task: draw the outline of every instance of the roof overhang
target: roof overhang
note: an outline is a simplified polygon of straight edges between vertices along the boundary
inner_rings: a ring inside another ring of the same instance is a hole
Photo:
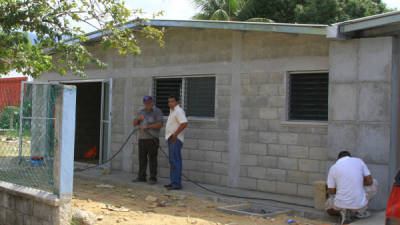
[[[398,35],[400,32],[400,10],[392,12],[356,19],[334,24],[328,28],[328,38],[330,33],[332,34],[335,29],[337,29],[336,33],[337,33],[336,37],[340,39],[344,37],[347,38],[375,37],[379,36],[383,36]]]
[[[276,32],[281,33],[302,34],[319,35],[326,36],[326,31],[327,25],[301,24],[272,23],[252,22],[214,21],[196,20],[150,20],[144,23],[144,25],[148,25],[156,27],[180,27],[187,28],[210,29],[235,30],[246,31]],[[104,34],[100,31],[96,31],[88,34],[89,40],[96,39],[102,36]],[[130,23],[122,28],[134,28],[140,26],[135,23]]]

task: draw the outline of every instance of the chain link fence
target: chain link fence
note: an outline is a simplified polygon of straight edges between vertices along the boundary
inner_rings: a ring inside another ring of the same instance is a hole
[[[15,99],[21,92],[19,103],[10,105],[4,104],[0,110],[0,128],[4,127],[0,135],[0,180],[3,181],[20,185],[35,188],[53,193],[58,193],[54,180],[54,162],[55,152],[58,147],[57,133],[60,125],[56,118],[61,117],[61,113],[62,89],[59,85],[23,83],[21,90],[10,90],[18,87],[2,87],[0,90],[0,99]]]

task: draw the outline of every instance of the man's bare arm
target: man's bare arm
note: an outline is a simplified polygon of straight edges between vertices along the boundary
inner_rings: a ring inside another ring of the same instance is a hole
[[[363,184],[364,182],[364,186],[367,186],[372,185],[373,181],[372,177],[370,174],[369,176],[365,176],[364,179]]]
[[[163,125],[163,122],[158,122],[160,123],[156,123],[149,126],[146,128],[153,129],[161,129]]]
[[[328,193],[331,195],[335,195],[336,193],[336,188],[328,188]]]

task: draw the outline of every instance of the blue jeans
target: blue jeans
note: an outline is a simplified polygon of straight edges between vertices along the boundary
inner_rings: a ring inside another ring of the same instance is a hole
[[[183,144],[178,138],[175,143],[172,142],[172,138],[169,138],[168,141],[169,153],[170,169],[170,178],[172,187],[178,188],[182,188],[181,181],[182,162],[181,153],[181,149]]]

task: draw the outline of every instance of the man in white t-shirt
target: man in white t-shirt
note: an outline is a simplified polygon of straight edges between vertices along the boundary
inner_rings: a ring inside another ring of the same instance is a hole
[[[171,183],[164,186],[169,190],[177,190],[182,188],[181,180],[182,162],[181,154],[181,150],[184,140],[184,135],[183,131],[188,123],[184,110],[179,106],[179,98],[176,96],[170,96],[168,99],[168,104],[170,108],[170,113],[167,122],[165,132],[165,138],[168,143],[169,152],[170,170],[170,179]]]
[[[361,159],[352,157],[350,153],[346,151],[343,151],[339,153],[337,161],[329,170],[327,181],[328,191],[331,196],[326,205],[328,214],[335,215],[341,214],[342,218],[342,224],[351,219],[350,212],[354,212],[356,217],[360,218],[368,216],[367,208],[369,200],[377,193],[377,184],[376,180],[373,180],[370,172],[367,166]]]

